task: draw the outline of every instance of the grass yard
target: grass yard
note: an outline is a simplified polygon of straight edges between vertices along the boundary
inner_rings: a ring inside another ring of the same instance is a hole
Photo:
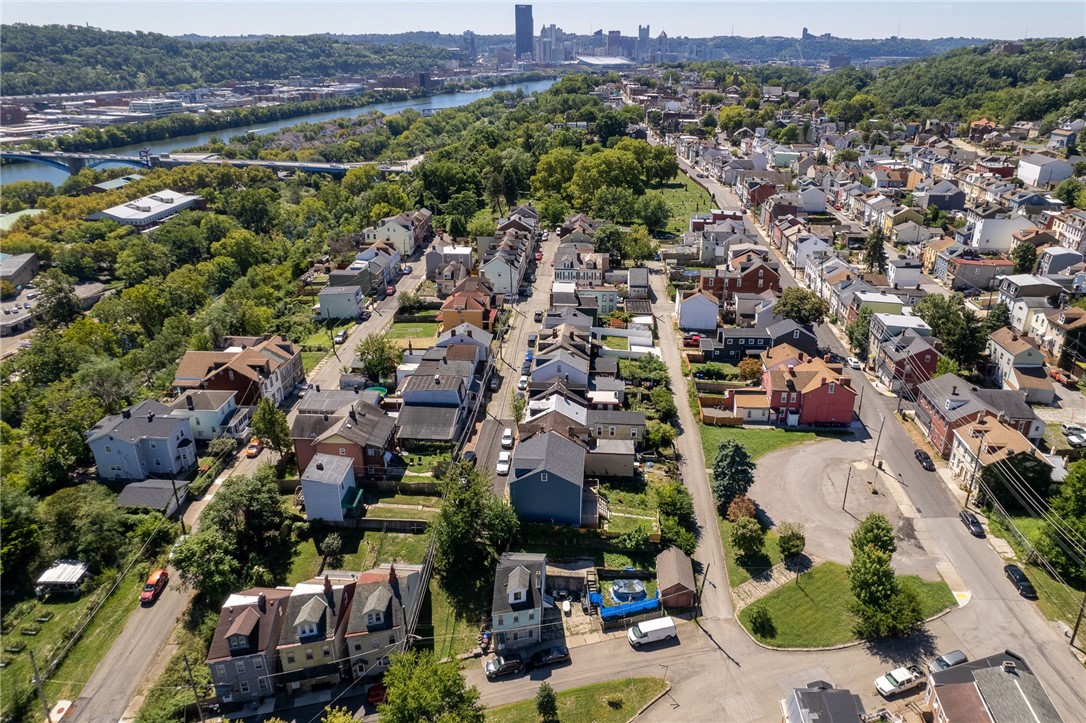
[[[671,210],[671,216],[666,230],[678,234],[685,232],[688,228],[690,216],[698,212],[705,212],[711,209],[713,204],[710,194],[693,180],[683,173],[679,173],[668,183],[656,189],[651,189],[648,193],[659,193],[668,204]]]
[[[430,579],[429,594],[423,604],[420,614],[419,635],[433,643],[433,650],[438,659],[455,656],[468,651],[473,647],[480,627],[480,621],[469,621],[458,617],[452,607],[448,598],[434,577]]]
[[[308,375],[326,355],[328,352],[318,351],[302,351],[301,355],[304,373]]]
[[[600,492],[607,501],[609,507],[612,511],[633,514],[655,513],[657,506],[655,497],[649,490],[646,485],[632,480],[630,484],[620,484],[616,482],[601,483]]]
[[[378,519],[413,520],[430,520],[435,518],[438,514],[439,510],[435,508],[412,508],[396,507],[378,504],[372,507],[367,510],[366,517]]]
[[[771,637],[755,636],[761,642],[782,648],[803,648],[824,647],[847,643],[857,639],[853,633],[853,617],[848,608],[854,600],[850,591],[846,567],[837,563],[825,562],[818,565],[795,581],[786,584],[758,601],[770,612],[775,630]],[[954,604],[953,595],[944,581],[929,583],[915,576],[901,576],[901,585],[914,589],[920,597],[923,617],[927,618]],[[739,620],[750,633],[751,605],[739,612]]]
[[[609,335],[602,337],[603,346],[609,349],[623,351],[627,351],[629,347],[628,340],[626,337]]]
[[[354,528],[320,528],[314,532],[313,536],[296,544],[290,572],[286,584],[293,585],[315,576],[320,568],[321,558],[319,546],[325,535],[334,531],[339,533],[343,541],[343,564],[337,567],[347,570],[358,571],[369,569],[380,563],[399,562],[410,564],[422,564],[429,541],[427,534],[384,533],[376,531],[365,531]]]
[[[766,532],[764,550],[763,554],[748,558],[738,558],[730,540],[730,532],[734,524],[721,517],[718,522],[726,560],[730,588],[734,588],[755,576],[784,561],[778,547],[778,535],[771,530]]]
[[[374,504],[416,505],[431,508],[439,508],[441,504],[441,498],[436,496],[401,494],[392,494],[386,492],[374,497]]]
[[[301,347],[315,351],[331,351],[333,335],[342,330],[349,330],[354,326],[354,322],[350,321],[344,321],[339,323],[330,331],[326,328],[322,327],[301,341]]]
[[[710,468],[720,443],[728,439],[733,439],[742,444],[753,459],[776,450],[819,439],[819,435],[811,432],[787,431],[777,428],[754,429],[747,428],[716,427],[699,424],[706,465]]]
[[[633,718],[640,709],[667,689],[667,683],[661,678],[629,678],[621,680],[605,682],[558,692],[558,716],[563,723],[622,723]],[[539,718],[533,699],[489,709],[486,713],[487,723],[538,723]]]
[[[1037,591],[1038,596],[1037,605],[1047,619],[1061,621],[1073,626],[1083,597],[1084,590],[1077,590],[1061,583],[1050,575],[1044,568],[1022,561],[1029,558],[1025,550],[1015,535],[1008,530],[996,517],[992,516],[989,520],[989,532],[1006,540],[1015,551],[1019,558],[1018,564],[1025,572]],[[1043,528],[1042,521],[1028,517],[1013,517],[1013,522],[1030,541],[1034,542],[1040,538]]]
[[[615,515],[610,518],[607,524],[607,531],[613,533],[619,533],[632,532],[641,527],[645,528],[651,535],[655,530],[655,518],[643,517],[635,517],[620,515]]]
[[[397,322],[392,325],[387,333],[387,338],[393,340],[414,340],[419,339],[432,340],[437,336],[439,325],[437,322]]]

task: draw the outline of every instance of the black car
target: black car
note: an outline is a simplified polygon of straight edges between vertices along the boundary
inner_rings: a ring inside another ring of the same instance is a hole
[[[523,660],[520,655],[513,653],[507,653],[487,661],[484,666],[485,673],[488,679],[492,679],[522,671],[524,668]]]
[[[477,461],[477,455],[475,451],[465,451],[461,457],[462,461],[475,465]]]
[[[1030,599],[1036,599],[1037,597],[1035,589],[1023,571],[1017,565],[1009,564],[1004,567],[1004,572],[1006,576],[1014,585],[1021,596]]]
[[[959,513],[959,518],[966,527],[970,534],[981,539],[986,536],[984,530],[976,516],[968,510],[964,510]]]
[[[535,668],[549,666],[569,661],[570,657],[568,649],[562,646],[556,646],[534,653],[531,658],[531,667]]]
[[[929,454],[923,450],[917,449],[914,453],[915,458],[924,469],[928,471],[935,471],[935,466]]]

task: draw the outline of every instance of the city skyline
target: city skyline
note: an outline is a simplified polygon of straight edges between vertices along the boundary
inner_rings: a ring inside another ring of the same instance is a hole
[[[1015,39],[1026,37],[1065,37],[1081,34],[1086,26],[1086,6],[1079,2],[1031,2],[1027,19],[1014,11],[1021,3],[959,1],[904,5],[886,0],[861,3],[847,0],[830,2],[766,2],[744,5],[691,1],[666,4],[603,2],[576,3],[544,0],[532,3],[536,34],[541,26],[555,24],[567,32],[585,36],[597,30],[618,30],[625,36],[635,37],[640,25],[650,25],[654,39],[663,31],[669,36],[707,37],[732,35],[799,37],[805,25],[814,36],[829,32],[836,37],[866,39],[896,36],[907,38],[964,37]],[[110,2],[37,0],[33,2],[4,2],[4,23],[59,24],[85,24],[109,30],[158,32],[169,35],[215,35],[390,34],[418,31],[458,34],[468,30],[484,35],[514,35],[514,2],[306,2],[304,14],[299,14],[297,3],[260,3],[260,13],[253,13],[254,1],[244,0],[220,3],[190,2],[189,7],[209,6],[214,12],[177,14],[175,4],[159,0],[138,2]],[[993,6],[1006,6],[1005,12],[990,12]],[[777,21],[787,17],[786,26]],[[861,5],[867,12],[856,12]]]

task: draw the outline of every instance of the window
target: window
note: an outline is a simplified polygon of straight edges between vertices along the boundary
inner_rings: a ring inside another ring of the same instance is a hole
[[[354,650],[356,651],[360,651],[361,649],[361,645],[359,642],[355,642],[354,645]]]
[[[157,448],[157,443],[153,441],[152,440],[149,444],[150,448],[153,449]]]
[[[312,650],[307,649],[305,652],[306,652],[306,660],[313,660],[313,654]]]
[[[216,675],[221,677],[226,675],[226,668],[225,664],[216,664]]]
[[[258,658],[254,658],[254,670],[263,670],[264,667],[262,658],[256,657]]]
[[[613,438],[616,434],[616,429],[614,426],[610,426],[609,429],[609,436]]]
[[[372,645],[372,649],[377,649],[381,646],[380,645],[379,641],[374,641]]]
[[[532,630],[528,630],[527,633],[527,637],[532,638],[534,637],[534,631]]]
[[[236,673],[245,673],[246,669],[245,661],[241,660],[239,660],[235,662]]]
[[[528,616],[528,621],[532,621],[536,618],[535,617],[534,611],[529,611]]]
[[[742,338],[739,339],[739,344],[742,345],[743,345],[746,343],[746,339]]]
[[[515,624],[519,623],[519,615],[514,615],[513,618],[512,622]]]
[[[110,446],[106,446],[105,448],[105,452],[107,453],[111,453],[112,451]]]
[[[513,600],[514,602],[518,602],[523,600],[523,594],[519,591],[514,591],[513,594]]]
[[[388,640],[388,644],[391,645],[395,644],[396,640],[394,635],[389,635]]]
[[[788,393],[786,392],[782,392],[780,396],[781,396],[780,400],[782,403],[787,402],[788,398]]]
[[[383,612],[372,612],[367,614],[367,624],[370,625],[375,624],[379,624],[383,622]]]
[[[925,354],[924,357],[924,362],[930,362],[930,354]]]
[[[339,455],[341,456],[345,456],[345,448],[339,448]]]
[[[638,437],[638,432],[637,428],[631,428],[631,437],[635,439]]]
[[[793,338],[798,340],[800,333],[801,332],[797,329],[798,330],[794,330],[793,334]]]
[[[831,394],[835,393],[835,390],[836,384],[831,382],[828,386],[828,393]]]
[[[154,461],[155,466],[161,466],[161,460],[156,458]]]
[[[287,663],[292,665],[295,661],[295,657],[293,653],[288,653],[287,656]]]
[[[322,648],[323,656],[326,657],[330,657],[330,650],[329,646],[325,646]]]
[[[497,625],[501,627],[504,623],[504,616],[500,615],[497,618]]]
[[[540,479],[543,483],[548,481],[548,474],[544,472],[545,473],[541,473],[540,478]]]
[[[379,659],[378,665],[382,667],[388,667],[390,664],[390,658],[386,656]]]
[[[249,683],[243,680],[239,682],[239,684],[241,693],[245,694],[249,693],[250,688],[249,687]]]
[[[793,402],[793,403],[797,401],[798,395],[796,392],[792,392],[791,395],[791,402]]]
[[[733,341],[731,338],[729,338],[726,343],[728,344],[726,345],[732,345]]]

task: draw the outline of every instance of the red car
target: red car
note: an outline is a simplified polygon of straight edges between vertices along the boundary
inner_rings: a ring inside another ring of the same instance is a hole
[[[697,347],[700,345],[701,337],[700,335],[695,334],[684,337],[683,342],[684,347]]]
[[[387,693],[385,685],[381,683],[378,683],[371,686],[368,691],[368,702],[372,705],[376,705],[385,702],[387,699]]]
[[[169,577],[168,572],[164,569],[158,569],[151,573],[140,594],[140,600],[141,604],[151,604],[160,596],[168,583]]]
[[[385,295],[388,296],[392,296],[395,292],[395,287],[391,285],[390,285],[386,287],[385,291]]]
[[[544,255],[540,252],[536,252],[534,257],[537,262],[541,261]]]

